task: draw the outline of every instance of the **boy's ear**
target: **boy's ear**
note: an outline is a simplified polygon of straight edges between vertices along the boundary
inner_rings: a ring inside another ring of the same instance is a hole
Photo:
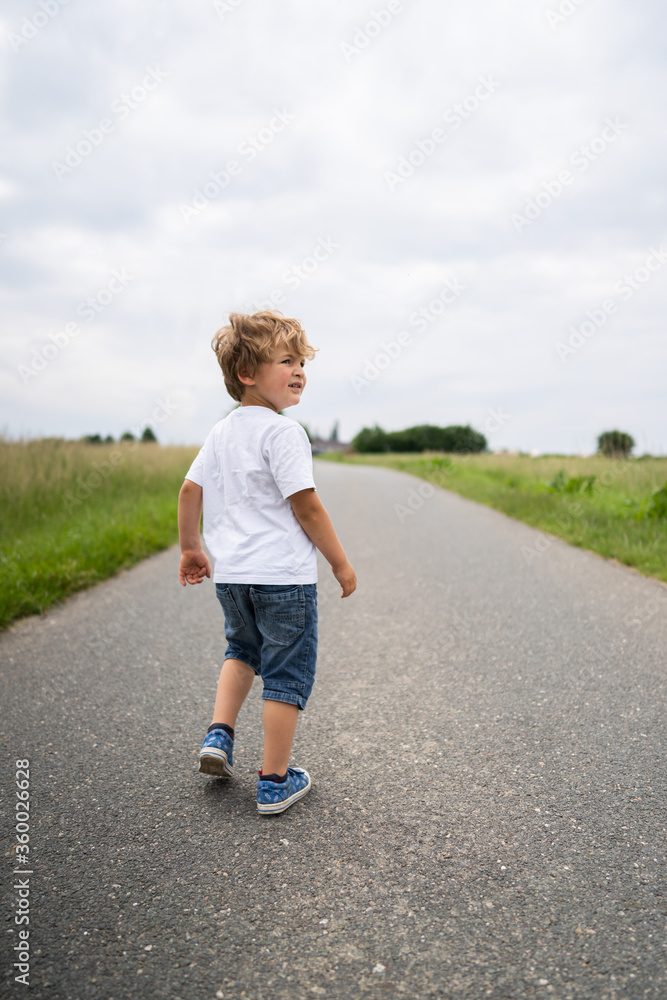
[[[254,376],[250,376],[246,370],[242,370],[238,372],[238,378],[241,383],[248,386],[254,385],[256,380],[255,380]]]

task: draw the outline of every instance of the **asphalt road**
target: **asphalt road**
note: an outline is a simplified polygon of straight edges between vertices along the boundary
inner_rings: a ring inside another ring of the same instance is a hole
[[[310,770],[314,784],[309,796],[279,817],[260,817],[255,806],[256,769],[261,759],[261,705],[257,683],[238,722],[235,758],[237,775],[230,783],[196,774],[196,756],[209,719],[223,648],[222,618],[211,583],[184,591],[177,582],[177,552],[170,550],[0,637],[3,720],[3,998],[24,995],[11,967],[20,895],[14,881],[29,878],[31,997],[55,1000],[347,998],[656,998],[667,997],[665,865],[665,782],[667,588],[440,489],[420,497],[420,480],[381,469],[316,464],[318,485],[359,576],[358,593],[340,601],[325,563],[321,566],[319,679],[299,724],[293,762]],[[13,875],[15,760],[30,760],[30,876]]]

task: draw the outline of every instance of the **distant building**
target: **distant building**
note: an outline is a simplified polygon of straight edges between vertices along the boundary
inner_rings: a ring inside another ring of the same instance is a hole
[[[331,439],[326,440],[315,437],[311,439],[311,448],[313,454],[320,454],[326,452],[344,452],[350,450],[350,445],[339,441]]]

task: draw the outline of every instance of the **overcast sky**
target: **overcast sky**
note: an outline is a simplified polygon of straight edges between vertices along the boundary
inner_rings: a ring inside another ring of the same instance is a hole
[[[638,452],[667,453],[666,361],[667,251],[667,120],[665,115],[667,14],[655,0],[470,0],[456,4],[435,1],[185,0],[101,3],[78,0],[6,0],[0,24],[4,135],[0,184],[3,329],[0,430],[9,436],[112,434],[152,424],[162,443],[197,443],[231,406],[209,341],[230,312],[270,305],[300,319],[318,352],[302,402],[288,413],[326,437],[337,420],[344,441],[374,422],[390,431],[421,423],[469,423],[486,434],[491,448],[590,453],[600,432],[617,427],[634,435]]]

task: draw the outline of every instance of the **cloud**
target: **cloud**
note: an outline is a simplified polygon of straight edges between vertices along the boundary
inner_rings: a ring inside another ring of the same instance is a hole
[[[376,421],[389,429],[420,422],[481,424],[494,406],[513,414],[493,438],[497,446],[587,451],[608,423],[645,437],[656,451],[667,449],[667,420],[658,402],[664,375],[665,284],[658,271],[565,363],[554,348],[613,292],[615,282],[640,267],[652,247],[667,245],[664,227],[666,129],[662,107],[666,69],[658,41],[666,19],[659,4],[583,3],[554,25],[559,0],[499,5],[483,0],[453,7],[432,0],[376,5],[259,0],[194,5],[126,2],[98,9],[71,0],[17,48],[10,41],[39,10],[12,0],[5,9],[4,121],[7,137],[0,167],[0,194],[5,320],[0,424],[11,434],[118,433],[154,412],[157,399],[179,400],[157,430],[161,441],[199,441],[230,404],[208,343],[229,312],[269,300],[301,319],[319,351],[302,404],[291,413],[326,434],[337,419],[344,439]],[[420,331],[409,320],[455,278],[467,286],[464,294]],[[352,379],[406,329],[413,341],[359,393]],[[28,381],[19,374],[72,322],[81,330]],[[133,276],[107,303],[114,271]],[[80,310],[102,295],[102,307],[89,322]]]

